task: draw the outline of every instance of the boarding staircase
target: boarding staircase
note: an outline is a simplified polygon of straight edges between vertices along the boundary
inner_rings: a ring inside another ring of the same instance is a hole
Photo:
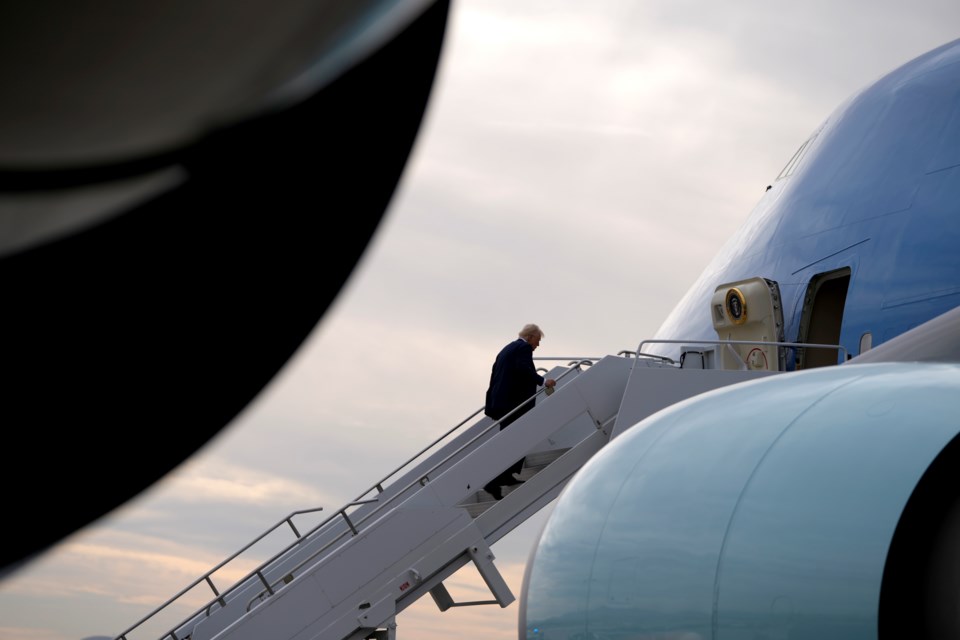
[[[576,471],[609,440],[634,359],[626,352],[617,356],[578,360],[542,372],[558,382],[552,394],[541,388],[534,398],[535,407],[501,431],[498,422],[482,415],[481,408],[372,487],[307,532],[299,532],[293,517],[316,510],[295,512],[219,564],[133,626],[117,636],[117,640],[133,640],[145,637],[175,640],[307,639],[352,640],[396,637],[396,615],[428,593],[442,612],[457,606],[492,604],[506,607],[516,599],[495,565],[491,546],[553,500]],[[217,586],[217,571],[238,560],[259,540],[286,528],[293,532],[293,542],[227,589]],[[491,599],[475,602],[455,602],[443,581],[471,562],[490,589]],[[506,489],[498,502],[481,487],[521,457],[526,457],[520,484]],[[191,615],[166,627],[189,595],[195,600],[197,588],[208,589],[209,599]]]
[[[680,361],[645,354],[643,342],[637,350],[595,359],[578,359],[542,372],[558,382],[550,395],[542,387],[533,398],[536,406],[501,431],[498,422],[482,415],[481,408],[352,501],[303,534],[298,530],[293,517],[317,510],[295,511],[118,636],[116,640],[155,638],[162,640],[395,640],[398,614],[428,593],[442,612],[458,606],[491,604],[506,607],[516,600],[494,563],[491,546],[557,497],[569,479],[603,446],[648,415],[686,397],[777,371],[752,371],[742,360],[733,368],[717,369],[714,350],[685,346]],[[217,585],[218,571],[235,561],[265,536],[286,528],[293,532],[294,541],[222,592]],[[443,582],[471,562],[491,592],[488,601],[455,602]],[[498,502],[481,487],[524,456],[523,483],[509,488]],[[195,600],[197,589],[207,590],[206,601],[191,614],[176,621],[190,593]]]

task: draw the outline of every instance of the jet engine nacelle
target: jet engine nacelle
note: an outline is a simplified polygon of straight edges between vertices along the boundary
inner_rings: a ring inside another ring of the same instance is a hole
[[[825,638],[960,637],[956,606],[960,599],[960,481],[960,364],[885,362],[828,367],[768,377],[711,392],[665,409],[638,423],[594,456],[562,492],[531,556],[521,593],[520,637],[559,640],[618,638]]]

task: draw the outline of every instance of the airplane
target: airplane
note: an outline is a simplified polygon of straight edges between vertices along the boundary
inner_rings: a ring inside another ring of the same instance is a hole
[[[397,638],[396,616],[418,598],[430,594],[441,611],[476,603],[507,606],[515,600],[494,565],[490,545],[548,503],[554,505],[531,552],[522,586],[517,629],[520,640],[688,639],[725,637],[814,638],[957,637],[960,633],[960,489],[955,470],[960,454],[960,253],[953,248],[960,234],[960,40],[952,41],[893,70],[840,105],[811,135],[772,182],[741,230],[728,241],[652,338],[641,340],[636,350],[543,369],[558,385],[506,431],[484,418],[389,483],[381,481],[225,590],[215,582],[219,565],[115,638],[127,640],[191,589],[209,587],[208,601],[162,633],[161,638],[232,640],[263,637],[349,640]],[[516,489],[497,501],[479,489],[519,452],[546,460]],[[493,600],[459,603],[444,586],[444,580],[472,561],[490,588]]]
[[[637,347],[670,363],[779,373],[687,395],[676,389],[660,411],[617,427],[608,445],[591,458],[561,492],[530,553],[522,588],[517,638],[552,640],[751,638],[960,638],[960,280],[960,40],[954,40],[907,62],[849,98],[817,127],[767,189],[742,228],[724,246],[652,338]]]
[[[744,392],[752,400],[751,390],[762,385],[783,385],[792,393],[792,380],[802,380],[801,376],[819,375],[822,371],[833,375],[853,375],[858,366],[868,368],[870,353],[883,355],[885,346],[907,345],[908,354],[917,344],[909,340],[906,343],[897,341],[901,334],[903,338],[913,338],[916,334],[908,335],[910,329],[921,326],[923,335],[937,334],[945,317],[950,327],[954,317],[938,315],[956,307],[954,286],[958,267],[948,244],[954,225],[948,214],[953,212],[949,189],[955,183],[956,161],[951,154],[957,147],[956,109],[953,103],[944,103],[940,130],[930,138],[919,138],[922,150],[932,145],[938,149],[929,156],[930,161],[921,177],[931,190],[920,189],[919,183],[909,199],[898,187],[906,186],[889,179],[901,176],[885,165],[884,159],[891,161],[889,155],[881,153],[890,149],[883,145],[897,142],[896,152],[909,151],[912,138],[874,136],[875,127],[862,131],[859,139],[853,135],[858,130],[855,116],[868,116],[858,123],[884,121],[879,117],[889,115],[896,110],[871,113],[869,101],[851,103],[841,122],[827,121],[771,185],[748,229],[720,255],[742,259],[739,267],[716,261],[691,291],[697,290],[682,302],[654,340],[679,340],[678,347],[659,341],[659,345],[668,345],[655,356],[648,356],[643,342],[634,354],[633,365],[651,368],[651,362],[663,367],[669,373],[681,369],[682,373],[695,375],[698,369],[691,364],[699,360],[703,372],[719,366],[718,373],[757,374],[761,379],[710,391],[693,400],[710,403],[709,413],[712,416],[721,413],[726,421],[746,422],[747,416],[737,411],[744,404],[742,396],[735,395]],[[92,359],[93,376],[88,379],[78,374],[52,381],[60,393],[66,393],[69,398],[79,398],[104,383],[104,373],[93,357],[96,345],[83,343],[81,329],[95,330],[91,335],[108,347],[111,355],[120,351],[131,341],[140,345],[140,339],[151,333],[169,331],[171,338],[163,346],[172,350],[158,363],[155,375],[146,367],[126,371],[133,376],[128,383],[120,377],[108,379],[113,383],[125,383],[121,390],[133,393],[129,398],[121,394],[116,411],[99,416],[93,408],[89,416],[103,418],[103,428],[114,436],[123,432],[125,420],[132,409],[157,402],[158,413],[150,424],[154,427],[176,430],[177,437],[161,444],[169,445],[179,439],[187,425],[165,421],[177,412],[194,411],[198,407],[189,405],[200,395],[180,392],[158,393],[154,397],[136,391],[135,384],[162,382],[171,370],[182,370],[176,358],[210,339],[211,332],[201,337],[180,324],[165,324],[171,317],[164,317],[160,321],[140,323],[131,331],[114,336],[101,328],[99,331],[95,321],[104,319],[98,316],[85,322],[82,317],[77,331],[42,321],[37,327],[30,326],[45,315],[60,308],[49,302],[37,308],[37,313],[28,317],[29,322],[22,318],[15,325],[4,326],[24,332],[20,334],[31,338],[56,338],[56,347],[68,347],[65,353]],[[659,626],[648,632],[633,614],[639,597],[631,590],[633,582],[616,583],[617,597],[603,613],[612,611],[607,626],[596,620],[596,611],[585,608],[589,603],[553,600],[554,578],[563,578],[562,570],[544,564],[550,561],[546,556],[555,548],[551,544],[564,543],[559,531],[555,514],[545,528],[539,547],[532,559],[521,599],[521,626],[519,636],[601,638],[613,634],[615,637],[657,636],[682,637],[682,634],[700,633],[699,627],[693,631],[678,626],[669,627],[662,622],[666,616],[651,615]],[[135,493],[136,487],[146,486],[159,474],[189,454],[189,446],[199,446],[230,419],[275,371],[305,335],[306,327],[323,313],[323,295],[319,303],[301,316],[284,319],[298,326],[275,337],[276,343],[268,344],[264,337],[264,356],[242,367],[236,380],[241,389],[236,395],[210,398],[196,423],[202,429],[191,438],[179,442],[184,448],[161,452],[159,466],[152,467],[141,477],[133,465],[108,470],[111,473],[138,474],[127,484],[125,496]],[[149,215],[161,216],[171,212],[157,204],[130,210],[133,215],[118,216],[100,227],[74,229],[77,233],[70,238],[43,243],[22,253],[20,246],[4,257],[6,267],[15,276],[34,270],[45,276],[57,259],[78,254],[81,248],[76,243],[93,235],[88,232],[114,230],[113,241],[123,238],[118,227],[121,221],[131,226]],[[855,634],[846,634],[859,619],[848,614],[848,610],[830,611],[812,622],[809,612],[803,608],[808,602],[791,600],[790,593],[774,598],[762,632],[773,636],[784,631],[774,617],[782,613],[798,618],[801,632],[816,623],[817,637],[829,636],[831,631],[827,623],[838,620],[843,627],[845,638]],[[949,86],[949,65],[936,67],[935,61],[955,61],[955,44],[938,50],[939,54],[926,58],[927,64],[917,64],[912,73],[919,74],[906,76],[913,79],[923,95],[923,100],[905,90],[915,88],[912,83],[897,84],[892,93],[904,96],[906,101],[902,106],[908,111],[907,107],[916,107],[909,122],[934,126],[935,118],[916,120],[920,111],[930,106],[927,98],[938,98],[935,90],[930,97],[924,92],[941,86],[928,87],[926,80],[942,80],[945,75]],[[49,171],[6,170],[3,173],[7,192],[40,191],[74,185],[78,181],[88,183],[80,167],[67,167]],[[568,513],[578,507],[570,496],[589,481],[591,469],[610,470],[602,465],[614,455],[606,453],[625,450],[637,437],[637,433],[652,433],[654,430],[646,426],[631,429],[625,433],[614,432],[615,439],[570,480],[569,489],[559,498],[556,511]],[[779,310],[781,314],[786,307],[790,312],[783,321],[774,311],[766,318],[771,324],[760,329],[765,332],[769,325],[778,340],[771,340],[769,332],[763,340],[718,339],[717,327],[721,326],[730,336],[740,329],[741,322],[748,330],[753,329],[749,321],[758,307]],[[202,306],[197,310],[201,315],[214,314],[211,318],[223,321],[215,305],[204,304],[201,295],[208,280],[191,282],[189,266],[206,265],[198,255],[202,252],[186,257],[191,259],[182,268],[174,270],[177,282],[190,292],[189,300]],[[883,266],[892,264],[887,259],[894,256],[901,267],[912,264],[910,261],[918,254],[906,252],[897,256],[890,252],[900,244],[882,244],[888,238],[923,240],[932,244],[922,247],[923,272],[914,271],[913,274],[884,272]],[[63,406],[34,403],[39,399],[35,391],[12,399],[38,413],[36,423],[50,419],[54,424],[78,419]],[[793,219],[803,233],[795,244],[770,245],[783,238],[779,225],[792,211],[811,215],[805,219]],[[218,204],[217,197],[224,195],[215,191],[224,182],[213,178],[205,182],[202,175],[192,177],[194,186],[203,197],[198,199],[206,204]],[[54,290],[68,302],[81,303],[84,296],[67,288],[81,282],[83,277],[109,262],[107,257],[88,271],[81,270],[74,279]],[[571,628],[551,626],[549,607],[562,606],[566,615],[591,614],[579,627],[576,621]],[[904,235],[905,219],[913,222],[923,215],[940,216],[937,220],[943,223],[936,233],[923,233],[910,226],[911,234]],[[266,177],[260,185],[265,191],[278,185],[292,186],[307,178],[301,173],[284,176],[282,170]],[[109,317],[109,312],[116,312],[123,305],[108,300],[118,289],[105,287],[103,292],[91,292],[93,298]],[[432,6],[433,12],[424,11],[423,16],[431,19],[418,24],[428,24],[434,29],[428,33],[435,38],[441,31],[444,2]],[[127,174],[131,165],[121,163],[102,163],[95,174],[113,179]],[[222,147],[209,146],[211,166],[226,161],[235,149],[225,141]],[[834,153],[847,149],[843,142],[867,145],[858,148],[860,167],[843,162],[843,155]],[[682,593],[679,598],[662,604],[669,615],[686,603],[694,589],[684,590],[684,585],[678,586]],[[828,195],[836,196],[836,200],[810,200],[820,178],[820,187],[825,181],[834,189]],[[574,548],[565,548],[571,564],[566,569],[569,573],[585,566],[582,556]],[[650,417],[650,424],[693,406],[694,402],[679,402],[674,408]],[[26,348],[12,352],[29,372],[35,372],[37,365],[31,363]],[[32,286],[15,291],[23,301],[32,301],[28,296],[34,285],[51,283],[49,279],[26,280]],[[68,525],[84,524],[107,504],[96,506],[80,518],[66,522]],[[620,565],[630,572],[630,567],[638,567],[642,560],[639,556],[626,556]],[[847,352],[837,346],[847,344],[852,335],[858,356],[847,360]],[[234,140],[254,140],[246,137],[252,129],[226,127],[221,133],[244,130]],[[242,326],[243,331],[260,329],[256,324],[265,320],[258,315]],[[907,578],[918,577],[912,573],[908,559],[898,564],[901,575],[907,574]],[[669,582],[669,572],[655,563],[654,568],[660,571],[658,586]],[[731,405],[714,404],[712,400],[733,394],[735,402]],[[717,612],[710,623],[715,630],[727,623]],[[931,198],[947,209],[924,208],[932,194],[943,198]],[[863,171],[868,168],[878,169],[872,181],[865,183]],[[914,371],[905,371],[907,375],[894,377],[902,385],[914,378]],[[375,201],[366,211],[375,217],[383,212]],[[331,297],[341,282],[332,275],[329,290]],[[834,244],[841,236],[855,239],[856,244]],[[239,326],[228,335],[234,339],[246,336]],[[428,54],[418,60],[427,67],[436,62]],[[215,249],[216,243],[209,235],[202,249]],[[841,361],[821,356],[821,351],[840,354]],[[608,519],[603,524],[606,531],[613,531],[617,522]],[[759,419],[767,419],[776,406],[767,406]],[[617,530],[632,542],[635,530]],[[31,552],[38,550],[33,544],[39,538],[31,537],[26,548]],[[106,240],[95,246],[109,251],[113,243]],[[670,553],[658,554],[655,562],[669,561]],[[171,222],[179,230],[191,225],[182,221]],[[103,460],[89,457],[84,462],[95,466]],[[805,254],[812,256],[812,260],[790,263]],[[676,505],[678,499],[686,496],[674,495],[665,502]],[[419,117],[415,106],[408,114],[414,122]],[[750,540],[757,544],[770,543],[770,537]],[[562,389],[549,400],[553,402],[564,398]],[[390,184],[390,173],[388,169],[379,177]],[[915,410],[910,416],[923,413],[921,404],[912,407]],[[253,206],[244,209],[251,216],[258,200],[253,198]],[[258,270],[265,265],[246,266],[243,271]],[[747,627],[749,621],[737,620],[738,629]],[[906,557],[910,557],[911,542],[916,543],[916,539],[908,540]],[[397,157],[403,156],[404,140],[397,141],[401,150]],[[203,141],[209,145],[218,138],[214,135]],[[74,245],[54,256],[53,250]],[[229,204],[239,206],[245,204],[238,198]],[[949,557],[949,552],[933,556],[934,559]],[[835,216],[841,216],[844,222],[838,228]],[[784,300],[795,303],[792,309],[784,306]],[[796,336],[795,343],[778,339]],[[885,413],[871,403],[870,411]],[[57,533],[69,528],[51,530],[53,540]],[[135,234],[147,227],[131,230],[130,226],[125,229]],[[845,468],[850,469],[859,460],[853,459]],[[545,576],[540,572],[552,570],[558,573]],[[676,542],[677,537],[664,537],[667,542]],[[42,435],[33,433],[26,434],[39,440]],[[148,164],[151,170],[165,163]],[[26,510],[22,514],[25,518],[35,514]],[[889,135],[904,131],[882,130]],[[877,318],[877,324],[871,324],[866,318]],[[241,292],[239,285],[231,290],[239,295]],[[641,575],[642,571],[634,571],[628,577]],[[357,234],[362,245],[363,229]],[[197,380],[203,377],[203,370],[197,372]],[[830,590],[836,605],[836,590]],[[11,545],[11,549],[24,549],[20,545]],[[124,496],[110,495],[121,502]],[[276,275],[280,270],[271,270],[268,275]],[[403,33],[400,27],[390,35]],[[39,361],[59,361],[40,357]],[[169,407],[163,406],[165,400],[172,403]],[[735,371],[724,370],[725,367],[737,368]],[[694,555],[703,550],[694,547]],[[741,346],[749,347],[746,351],[739,351]],[[901,581],[902,584],[914,583],[910,580]],[[190,150],[204,146],[198,143]],[[46,357],[54,352],[41,352]],[[438,39],[429,41],[438,46]],[[705,310],[698,303],[707,303]],[[261,152],[264,147],[252,147]],[[593,367],[582,376],[585,379]],[[640,611],[650,611],[650,605]],[[872,263],[868,258],[880,259]],[[605,556],[597,554],[601,562]],[[428,80],[417,86],[428,85]],[[34,262],[27,261],[24,257],[30,257]],[[631,524],[640,525],[639,519]],[[279,318],[275,327],[280,328]],[[358,70],[351,69],[348,75]],[[769,267],[767,272],[760,267]],[[324,95],[335,95],[335,91]],[[930,541],[922,538],[921,543]],[[25,473],[27,468],[18,470]]]

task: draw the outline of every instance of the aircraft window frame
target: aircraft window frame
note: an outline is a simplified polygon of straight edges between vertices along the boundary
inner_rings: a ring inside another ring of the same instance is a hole
[[[796,167],[798,166],[815,139],[817,138],[822,129],[818,129],[803,143],[790,159],[778,175],[775,181],[781,180],[791,176],[795,171]]]

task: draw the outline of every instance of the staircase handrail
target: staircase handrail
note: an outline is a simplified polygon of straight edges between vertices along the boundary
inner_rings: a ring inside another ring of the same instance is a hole
[[[529,399],[523,402],[504,416],[490,424],[483,430],[437,463],[423,475],[409,483],[380,505],[377,510],[372,511],[356,522],[358,526],[365,522],[416,484],[423,486],[429,481],[429,475],[481,438],[507,418],[511,416],[527,403],[546,391],[546,388],[540,388]],[[348,532],[344,531],[333,539],[292,568],[288,575],[292,576],[295,572],[311,562],[343,537]],[[264,595],[264,591],[272,593],[271,588],[279,585],[285,578],[281,578],[249,600],[247,604],[248,611],[253,602]],[[560,374],[556,379],[558,381],[573,371],[579,369],[579,364]],[[360,532],[348,520],[347,524],[355,536]],[[345,507],[333,515],[328,520],[345,511]],[[344,513],[344,518],[348,517]]]
[[[346,535],[344,531],[297,565],[282,578],[271,583],[267,581],[262,572],[295,547],[301,544],[339,517],[343,518],[351,532],[356,535],[360,532],[357,528],[417,483],[425,484],[431,473],[472,444],[545,390],[541,387],[532,396],[506,415],[492,423],[481,432],[446,457],[417,479],[409,483],[380,505],[353,524],[346,512],[350,508],[379,501],[378,497],[364,501],[363,497],[375,490],[379,493],[384,492],[383,483],[405,468],[422,455],[482,412],[484,407],[479,408],[362,493],[301,536],[290,519],[295,515],[319,511],[322,507],[292,512],[242,548],[221,562],[134,624],[116,636],[114,640],[127,640],[129,634],[164,610],[204,581],[214,594],[213,598],[160,636],[161,639],[179,640],[176,631],[203,612],[209,616],[214,605],[227,606],[226,597],[256,576],[264,586],[264,590],[249,601],[247,607],[266,592],[272,594],[275,588],[295,572]],[[295,540],[237,581],[223,593],[218,592],[211,578],[214,573],[285,523],[288,523],[297,536]],[[557,377],[558,381],[583,365],[593,365],[589,358],[575,363],[571,362],[569,368]]]
[[[839,344],[804,343],[756,340],[735,340],[723,339],[707,340],[691,339],[687,340],[665,339],[646,339],[638,345],[637,353],[642,354],[643,345],[654,343],[667,344],[709,344],[719,346],[732,345],[777,346],[795,349],[800,348],[820,348],[837,350],[843,354],[843,362],[848,358],[846,348]],[[736,354],[740,360],[741,365],[746,366],[742,359]],[[663,358],[662,356],[650,356],[652,357]]]

